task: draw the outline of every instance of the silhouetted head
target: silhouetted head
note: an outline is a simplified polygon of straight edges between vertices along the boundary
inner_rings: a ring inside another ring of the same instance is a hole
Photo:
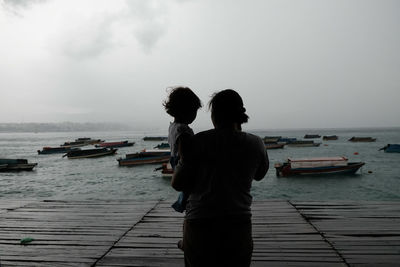
[[[196,117],[197,111],[202,105],[201,101],[197,96],[190,88],[186,87],[176,87],[171,90],[168,99],[163,102],[163,106],[164,106],[167,113],[173,117],[174,117],[176,122],[188,124],[192,123]]]
[[[209,103],[209,107],[211,110],[211,116],[213,123],[216,128],[223,127],[233,127],[236,123],[240,130],[241,128],[241,124],[248,122],[248,115],[245,113],[246,109],[244,108],[242,99],[240,95],[235,91],[231,89],[228,89],[215,93]]]

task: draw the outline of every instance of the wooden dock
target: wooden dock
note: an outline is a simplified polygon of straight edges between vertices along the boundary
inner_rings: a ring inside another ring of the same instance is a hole
[[[0,266],[7,266],[183,266],[183,254],[176,246],[177,241],[181,238],[183,215],[173,212],[168,201],[140,202],[122,201],[14,201],[0,200]],[[267,200],[254,202],[253,207],[253,226],[254,248],[252,266],[399,266],[400,258],[400,202],[300,202]],[[20,245],[20,239],[30,237],[35,239],[26,245]]]

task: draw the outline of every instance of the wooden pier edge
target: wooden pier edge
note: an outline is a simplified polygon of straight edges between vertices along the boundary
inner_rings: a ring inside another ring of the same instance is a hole
[[[170,206],[172,202],[168,200],[158,201],[105,201],[35,200],[2,200],[0,204],[0,265],[5,266],[183,266],[183,252],[176,247],[177,241],[182,238],[182,229],[183,215],[172,210]],[[400,261],[400,202],[302,201],[272,200],[258,200],[253,203],[253,232],[254,246],[252,266],[397,266]],[[21,239],[29,237],[34,240],[25,245],[20,244]]]

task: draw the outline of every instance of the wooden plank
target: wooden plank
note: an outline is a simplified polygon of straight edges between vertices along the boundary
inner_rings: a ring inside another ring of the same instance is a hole
[[[93,266],[96,262],[96,266],[183,266],[183,252],[176,247],[177,241],[182,238],[182,226],[184,215],[173,211],[171,207],[172,201],[133,202],[129,201],[31,201],[11,201],[0,204],[0,257],[2,266]],[[294,202],[282,200],[254,201],[252,212],[254,248],[252,266],[389,266],[399,262],[400,248],[400,206],[398,202],[391,203],[338,201],[332,202]],[[28,246],[19,246],[21,237],[31,236],[36,239]]]
[[[326,262],[335,266],[343,266],[343,261],[331,247],[326,243],[318,232],[312,226],[308,224],[297,210],[286,201],[267,201],[265,202],[256,202],[253,206],[253,233],[254,245],[253,262],[262,262],[263,266],[279,262],[279,266],[290,264],[294,266],[320,266]],[[143,259],[164,259],[165,263],[158,261],[157,266],[169,266],[169,259],[183,258],[183,253],[176,246],[176,242],[182,237],[182,229],[183,217],[173,212],[167,202],[161,202],[156,208],[149,213],[128,233],[118,242],[102,260],[98,262],[98,266],[128,266],[130,262],[140,261],[147,266],[148,262]],[[183,262],[178,266],[183,266]]]
[[[156,202],[138,202],[134,203],[114,201],[99,202],[75,201],[40,201],[27,204],[18,208],[8,210],[0,214],[0,257],[2,265],[11,266],[30,266],[34,265],[47,266],[92,266],[97,259],[101,258],[118,239],[137,222],[142,218],[144,214],[154,206]],[[25,246],[19,245],[20,239],[27,236],[35,238],[32,242]]]
[[[348,202],[344,204],[327,202],[329,203],[321,202],[317,203],[311,202],[293,202],[294,207],[300,212],[305,219],[313,225],[340,254],[344,258],[345,262],[352,266],[396,266],[400,260],[400,204],[393,202],[389,203],[383,202]]]

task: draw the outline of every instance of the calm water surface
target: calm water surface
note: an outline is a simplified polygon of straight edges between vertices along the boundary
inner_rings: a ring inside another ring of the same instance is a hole
[[[132,167],[119,167],[116,159],[127,154],[154,147],[160,142],[146,142],[141,139],[147,134],[135,132],[89,132],[71,133],[0,133],[0,158],[25,158],[32,162],[37,162],[38,166],[32,172],[0,173],[0,199],[21,199],[26,198],[43,199],[113,199],[151,200],[158,199],[173,199],[178,195],[170,186],[170,180],[153,171],[159,165],[152,165]],[[264,131],[252,132],[262,137],[268,135],[302,138],[305,134],[338,135],[340,140],[332,141],[313,140],[322,143],[320,147],[304,148],[287,148],[268,151],[271,167],[263,181],[253,183],[252,193],[255,199],[333,200],[400,200],[400,153],[386,153],[377,150],[388,143],[400,143],[400,127],[390,129],[378,129],[304,130]],[[312,157],[314,156],[346,156],[351,161],[362,161],[367,164],[355,175],[315,177],[309,176],[278,178],[275,174],[274,163],[282,161],[289,157]],[[45,146],[57,146],[67,141],[72,141],[79,137],[101,138],[110,141],[127,140],[137,142],[133,147],[120,148],[117,155],[94,159],[74,159],[62,158],[62,154],[38,155],[37,150]],[[370,136],[378,139],[375,143],[353,143],[346,141],[353,136]]]

